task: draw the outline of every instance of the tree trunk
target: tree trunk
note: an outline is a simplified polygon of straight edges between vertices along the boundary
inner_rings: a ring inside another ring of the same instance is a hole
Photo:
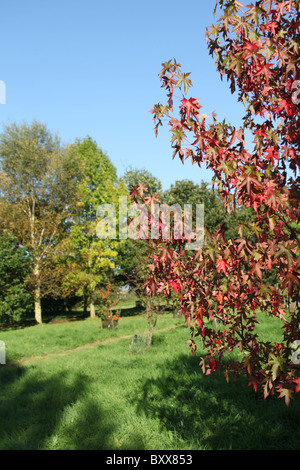
[[[41,299],[40,278],[40,272],[39,267],[37,264],[34,269],[34,273],[36,281],[34,292],[34,305],[35,319],[38,324],[42,324],[42,316]]]
[[[96,316],[94,300],[94,290],[95,289],[91,288],[90,299],[90,318],[95,318]]]
[[[90,316],[91,318],[95,318],[96,317],[95,308],[94,302],[92,298],[90,304]]]

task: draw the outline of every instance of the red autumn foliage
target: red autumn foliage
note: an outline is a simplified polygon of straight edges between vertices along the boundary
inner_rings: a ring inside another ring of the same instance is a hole
[[[300,284],[299,231],[299,186],[300,140],[300,100],[295,99],[295,85],[300,78],[300,8],[298,0],[264,0],[245,6],[236,0],[219,0],[220,14],[218,21],[206,33],[209,52],[215,57],[216,66],[222,78],[227,77],[231,90],[245,106],[245,114],[240,130],[225,122],[218,122],[216,112],[212,113],[212,122],[208,123],[208,116],[200,114],[199,99],[187,96],[191,83],[190,74],[182,73],[180,64],[174,60],[164,63],[159,76],[167,92],[167,105],[157,104],[152,110],[156,135],[165,118],[169,123],[172,137],[173,158],[178,155],[183,163],[187,158],[200,167],[204,165],[214,172],[213,184],[221,194],[228,212],[234,211],[240,205],[253,208],[254,219],[237,227],[235,235],[230,238],[224,225],[213,234],[206,233],[203,248],[196,253],[186,252],[183,240],[176,240],[171,236],[169,240],[148,240],[153,249],[153,261],[150,278],[146,286],[151,295],[158,291],[168,293],[172,288],[176,291],[188,325],[192,331],[189,347],[194,355],[198,340],[203,344],[205,354],[200,363],[206,375],[222,369],[227,380],[233,375],[247,375],[249,385],[255,392],[261,390],[264,398],[275,394],[289,405],[295,394],[300,392],[299,366],[292,361],[292,345],[300,336],[299,288]],[[258,312],[263,312],[271,318],[276,317],[282,321],[282,340],[280,344],[264,341],[257,335]],[[238,359],[221,363],[225,353],[238,351]],[[246,132],[253,135],[251,151],[246,145]],[[175,93],[176,89],[181,91],[182,97],[177,107]],[[220,322],[217,329],[210,320],[215,318]],[[271,269],[274,281],[267,281]],[[153,200],[143,201],[149,206]],[[138,190],[133,197],[138,198]]]

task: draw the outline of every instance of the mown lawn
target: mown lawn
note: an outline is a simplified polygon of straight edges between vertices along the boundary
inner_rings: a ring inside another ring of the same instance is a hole
[[[0,339],[6,343],[7,365],[0,365],[0,421],[0,449],[52,449],[158,450],[249,449],[300,449],[300,400],[294,400],[288,409],[283,400],[275,398],[266,401],[262,400],[245,384],[232,381],[227,384],[222,374],[204,377],[198,365],[200,358],[191,356],[186,341],[189,337],[189,330],[179,324],[183,321],[166,314],[160,317],[156,327],[152,345],[144,354],[131,354],[129,348],[133,334],[147,330],[147,321],[141,317],[121,318],[119,328],[115,330],[101,330],[99,320],[89,320],[57,324],[50,324],[0,332]],[[260,331],[267,336],[272,330],[278,334],[278,325],[270,325],[265,319]],[[44,356],[21,362],[16,361],[29,356]],[[74,349],[98,341],[90,348]],[[174,326],[178,326],[167,331],[163,329]],[[105,342],[110,339],[119,341]]]

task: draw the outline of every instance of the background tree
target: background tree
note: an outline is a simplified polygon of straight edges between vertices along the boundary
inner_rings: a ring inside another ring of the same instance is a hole
[[[77,140],[68,147],[68,154],[80,162],[80,167],[75,192],[76,203],[70,215],[72,225],[68,237],[62,242],[60,263],[68,265],[68,272],[64,280],[64,288],[74,290],[84,299],[84,310],[89,302],[90,317],[95,317],[95,291],[97,287],[105,285],[110,278],[115,267],[114,259],[117,255],[120,243],[118,239],[99,239],[96,229],[99,219],[97,212],[98,207],[103,204],[113,204],[117,211],[116,216],[118,216],[119,196],[127,195],[127,190],[122,180],[118,180],[116,170],[109,158],[90,137],[81,140]]]
[[[128,189],[129,194],[133,188],[138,186],[139,184],[143,184],[147,189],[149,195],[157,194],[158,198],[162,200],[163,194],[162,185],[161,181],[150,172],[145,169],[137,169],[130,167],[124,174],[123,179]]]
[[[26,287],[26,282],[30,276],[31,266],[31,260],[27,249],[18,245],[17,239],[9,233],[1,232],[0,237],[0,324],[10,324],[18,322],[30,316],[33,311],[33,303],[31,295]]]
[[[218,193],[213,192],[212,188],[209,188],[209,184],[204,182],[197,184],[190,180],[180,180],[172,184],[170,188],[164,192],[164,200],[168,205],[179,204],[184,210],[184,204],[191,204],[193,209],[193,215],[196,215],[196,204],[204,204],[205,227],[211,232],[212,232],[221,225],[229,222],[230,217]]]
[[[0,137],[0,206],[1,224],[15,235],[19,244],[26,246],[29,251],[32,262],[32,275],[35,319],[37,323],[42,323],[41,298],[41,274],[45,260],[64,232],[68,224],[68,213],[71,203],[71,197],[74,192],[74,168],[76,162],[70,159],[61,146],[58,138],[52,135],[45,125],[35,121],[30,125],[26,124],[18,125],[14,123],[4,126],[4,131]]]
[[[121,284],[125,284],[134,290],[142,304],[145,304],[144,284],[146,277],[147,265],[149,261],[149,248],[145,240],[141,239],[134,240],[128,237],[120,246],[118,255],[116,259],[117,271],[116,281]],[[129,206],[130,204],[130,199],[129,195],[132,190],[141,184],[147,189],[147,195],[151,196],[155,194],[159,200],[163,200],[163,193],[161,181],[146,169],[136,169],[131,167],[123,174],[123,179],[128,191]]]

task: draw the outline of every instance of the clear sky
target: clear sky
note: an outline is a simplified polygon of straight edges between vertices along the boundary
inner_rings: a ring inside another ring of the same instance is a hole
[[[129,166],[141,169],[145,168],[162,181],[163,188],[167,189],[175,180],[190,179],[196,182],[211,180],[211,173],[204,168],[200,169],[188,161],[183,165],[179,160],[173,160],[169,133],[167,127],[155,138],[150,110],[156,102],[165,102],[165,92],[161,89],[158,75],[162,62],[174,58],[181,63],[184,72],[190,72],[194,86],[191,90],[191,95],[200,99],[203,113],[210,115],[215,110],[219,117],[238,125],[242,116],[242,107],[231,94],[227,81],[221,82],[212,57],[208,53],[205,37],[206,27],[214,23],[213,11],[215,0],[198,0],[163,2],[159,0],[59,0],[11,0],[1,3],[1,56],[0,79],[6,83],[6,105],[0,105],[1,126],[10,122],[29,123],[34,119],[41,121],[65,143],[71,143],[77,138],[91,136],[108,155],[121,176]]]

